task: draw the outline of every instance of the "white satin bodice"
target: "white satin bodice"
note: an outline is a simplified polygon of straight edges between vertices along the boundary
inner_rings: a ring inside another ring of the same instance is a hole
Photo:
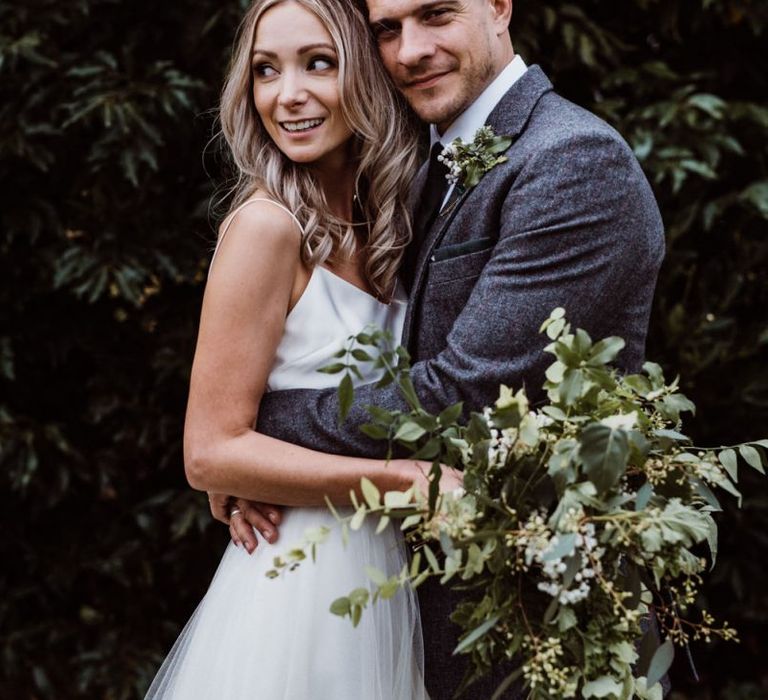
[[[394,298],[389,305],[382,303],[361,289],[319,265],[313,271],[308,284],[299,300],[286,318],[283,336],[278,346],[274,364],[268,379],[268,391],[295,388],[324,388],[338,384],[341,374],[330,375],[317,370],[340,360],[333,358],[334,353],[344,347],[349,337],[360,332],[367,326],[374,326],[391,332],[395,341],[399,341],[404,321],[406,302],[402,289],[399,285]],[[357,363],[365,381],[376,380],[368,366]]]
[[[338,361],[332,355],[345,346],[349,337],[373,326],[390,332],[395,342],[399,342],[403,327],[407,299],[403,288],[399,281],[391,303],[386,304],[322,266],[317,266],[313,270],[306,288],[286,319],[282,338],[276,350],[275,358],[267,383],[267,391],[301,388],[325,388],[337,385],[342,375],[322,373],[319,369]],[[301,232],[301,224],[292,212],[273,200],[262,198],[252,198],[243,203],[232,212],[223,228],[217,248],[221,243],[237,213],[244,207],[256,201],[265,201],[286,211],[294,220]],[[376,380],[370,363],[357,363],[365,383]],[[353,377],[356,385],[361,381]]]

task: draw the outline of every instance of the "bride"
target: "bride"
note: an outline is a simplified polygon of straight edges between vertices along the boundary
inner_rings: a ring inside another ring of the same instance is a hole
[[[229,544],[207,593],[176,642],[149,689],[147,698],[406,700],[423,698],[421,632],[415,595],[406,590],[366,612],[358,628],[328,612],[331,601],[356,587],[367,586],[364,567],[371,565],[390,575],[398,573],[407,559],[402,538],[392,526],[379,536],[368,522],[343,545],[336,533],[319,549],[318,560],[272,581],[265,576],[275,557],[303,538],[305,529],[335,523],[323,504],[325,495],[342,507],[365,475],[383,491],[427,486],[425,465],[409,460],[380,461],[323,454],[281,442],[254,432],[260,397],[268,390],[330,386],[336,378],[318,372],[349,337],[371,322],[400,336],[406,300],[395,274],[410,233],[404,201],[417,154],[413,133],[375,53],[365,21],[349,0],[256,0],[243,20],[221,102],[221,126],[240,176],[233,207],[221,227],[204,296],[185,427],[185,458],[188,480],[195,489],[284,505],[280,546],[259,537],[258,548]],[[453,490],[461,478],[445,471],[440,489]]]

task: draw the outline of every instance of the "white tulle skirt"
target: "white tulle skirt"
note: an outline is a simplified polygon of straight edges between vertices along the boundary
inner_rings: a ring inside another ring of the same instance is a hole
[[[380,535],[374,533],[375,522],[366,522],[360,531],[352,532],[345,548],[333,516],[324,508],[285,508],[279,541],[272,546],[261,539],[253,555],[229,543],[208,591],[162,665],[146,696],[150,699],[201,700],[223,699],[230,700],[427,700],[423,682],[423,652],[417,600],[412,590],[400,590],[393,599],[368,606],[358,627],[328,611],[332,601],[359,586],[372,587],[363,567],[370,564],[389,575],[399,573],[407,558],[402,536],[391,525]],[[297,570],[269,580],[264,573],[273,568],[273,558],[303,540],[305,529],[322,525],[333,528],[329,540],[318,547],[317,561],[305,560]]]

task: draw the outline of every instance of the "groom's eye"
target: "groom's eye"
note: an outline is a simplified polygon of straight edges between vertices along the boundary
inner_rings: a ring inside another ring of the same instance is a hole
[[[445,8],[431,9],[423,15],[424,20],[433,24],[438,24],[447,21],[450,17],[451,11]]]
[[[375,39],[379,42],[390,40],[396,37],[399,33],[399,26],[394,23],[384,22],[377,22],[372,27],[372,31]]]

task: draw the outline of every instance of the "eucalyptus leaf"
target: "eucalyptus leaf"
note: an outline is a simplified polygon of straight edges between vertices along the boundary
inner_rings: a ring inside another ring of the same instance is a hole
[[[361,477],[361,491],[368,505],[372,509],[377,509],[381,504],[381,497],[378,488],[366,477]]]
[[[734,482],[738,482],[738,461],[736,453],[733,449],[728,448],[723,450],[718,454],[718,458],[728,474]]]
[[[667,639],[657,648],[650,662],[647,675],[647,682],[649,688],[661,680],[670,668],[674,657],[674,646],[671,639]]]
[[[351,607],[351,603],[348,597],[340,597],[333,601],[330,607],[330,612],[336,615],[341,616],[345,616],[350,613]]]
[[[760,454],[756,448],[751,445],[740,445],[738,449],[741,456],[752,468],[765,475],[765,471]]]
[[[558,535],[558,540],[556,545],[545,553],[542,558],[542,561],[551,561],[557,559],[561,559],[570,556],[573,552],[576,546],[577,534],[572,533]]]
[[[500,615],[495,615],[482,623],[461,639],[459,643],[453,652],[454,655],[462,653],[469,648],[478,640],[492,629],[497,623],[500,618]]]

